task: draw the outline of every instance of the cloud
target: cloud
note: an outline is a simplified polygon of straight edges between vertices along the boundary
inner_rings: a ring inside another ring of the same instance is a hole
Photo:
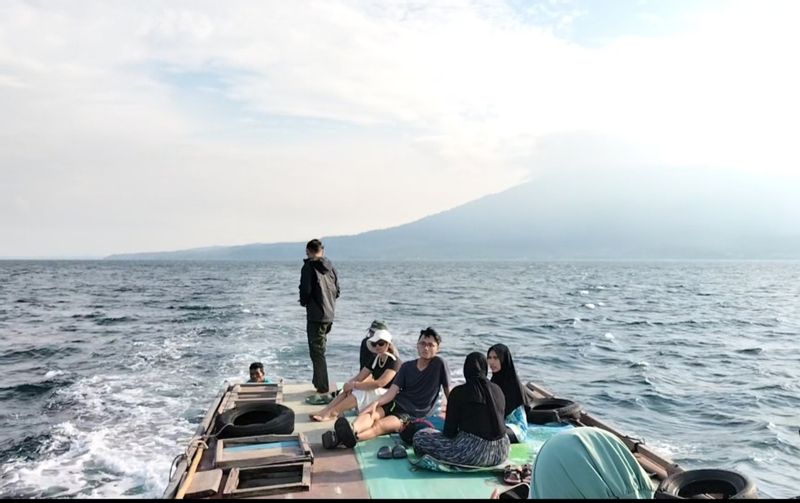
[[[0,114],[11,119],[0,122],[1,199],[26,201],[28,206],[5,204],[0,226],[12,239],[0,246],[0,255],[55,253],[96,253],[302,239],[308,236],[355,232],[403,223],[513,185],[560,159],[546,140],[554,136],[607,137],[621,149],[609,160],[629,157],[643,164],[707,165],[735,169],[792,171],[799,161],[790,136],[800,111],[798,68],[790,63],[800,36],[789,25],[796,3],[773,3],[766,9],[738,3],[710,18],[698,18],[692,31],[668,37],[620,37],[600,47],[587,47],[560,35],[570,20],[589,13],[550,1],[531,6],[526,15],[513,5],[494,2],[209,2],[82,2],[40,3],[5,1],[0,8]],[[596,157],[574,155],[575,141],[561,154],[587,166],[603,164]],[[548,155],[536,154],[545,142]]]

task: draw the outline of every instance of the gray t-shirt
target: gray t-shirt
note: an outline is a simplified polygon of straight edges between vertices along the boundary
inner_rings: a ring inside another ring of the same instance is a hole
[[[446,386],[448,390],[452,388],[448,366],[444,360],[436,355],[425,369],[421,371],[417,368],[417,359],[403,363],[395,377],[393,384],[397,385],[400,390],[395,399],[398,405],[406,412],[415,417],[425,417],[430,415],[436,404],[440,386]]]

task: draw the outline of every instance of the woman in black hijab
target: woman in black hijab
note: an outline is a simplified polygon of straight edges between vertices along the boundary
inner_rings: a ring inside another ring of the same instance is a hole
[[[486,358],[482,353],[472,352],[466,357],[464,368],[465,383],[452,389],[447,402],[445,424],[442,432],[431,428],[421,430],[414,435],[413,442],[415,451],[419,456],[428,455],[441,462],[469,466],[494,466],[506,461],[510,448],[510,442],[506,434],[506,427],[504,418],[505,399],[501,388],[487,379],[488,367]]]
[[[492,372],[491,382],[498,385],[502,389],[505,399],[504,417],[508,428],[508,434],[512,443],[523,442],[527,435],[528,424],[525,407],[530,403],[530,398],[516,372],[509,348],[503,344],[495,344],[488,349],[487,356],[488,364]]]

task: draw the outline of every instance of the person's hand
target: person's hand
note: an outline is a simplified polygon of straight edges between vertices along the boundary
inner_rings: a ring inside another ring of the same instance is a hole
[[[347,392],[351,392],[354,388],[355,384],[354,381],[347,381],[343,386],[343,391]]]

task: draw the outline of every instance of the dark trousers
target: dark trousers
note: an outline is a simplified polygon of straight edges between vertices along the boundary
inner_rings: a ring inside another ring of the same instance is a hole
[[[332,322],[321,322],[307,321],[307,332],[309,351],[313,367],[313,373],[312,382],[318,393],[325,393],[329,391],[329,385],[326,360],[325,355],[327,334],[331,331],[332,326]]]

